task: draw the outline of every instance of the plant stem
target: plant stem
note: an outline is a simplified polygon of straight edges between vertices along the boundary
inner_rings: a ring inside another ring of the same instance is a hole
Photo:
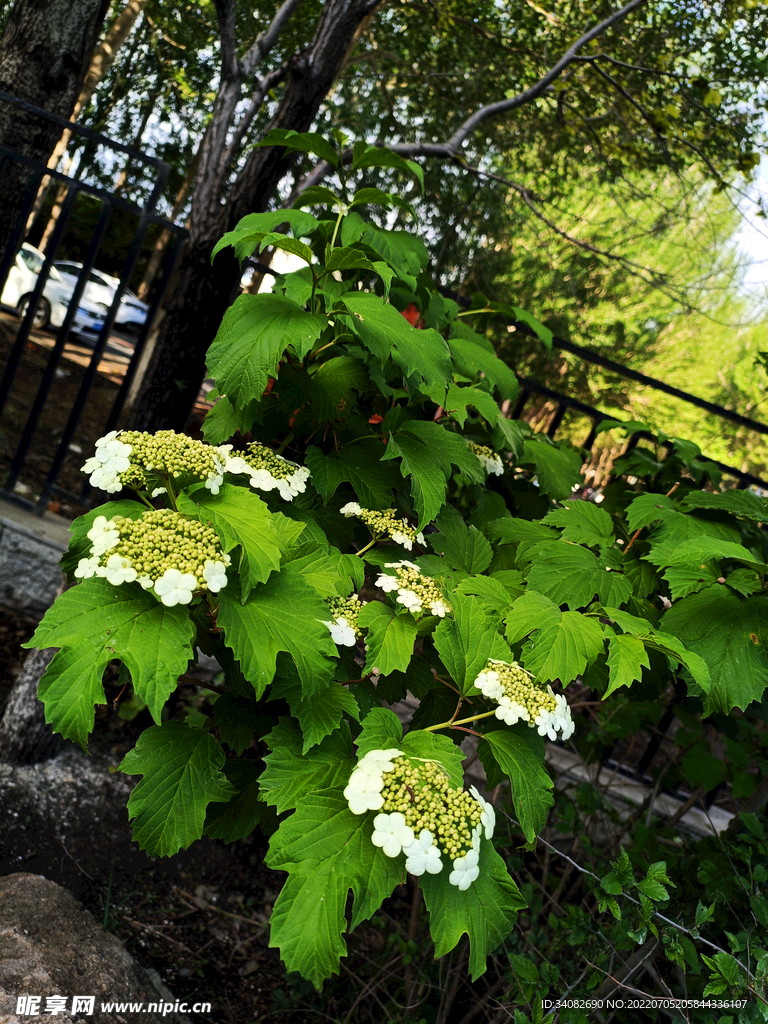
[[[431,726],[425,727],[424,731],[433,731],[444,728],[452,728],[457,726],[466,724],[496,715],[494,710],[457,721],[458,722],[452,720]]]
[[[359,557],[377,543],[379,537],[374,536],[372,540],[366,545],[355,553]]]

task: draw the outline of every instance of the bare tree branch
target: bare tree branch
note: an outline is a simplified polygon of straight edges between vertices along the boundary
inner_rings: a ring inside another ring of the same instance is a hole
[[[236,42],[236,0],[214,0],[219,27],[221,43],[221,75],[222,79],[234,77],[237,67]]]
[[[548,87],[575,59],[580,49],[585,45],[602,34],[615,24],[622,20],[633,10],[643,5],[648,0],[631,0],[628,3],[580,37],[550,70],[537,83],[513,97],[484,106],[466,119],[446,144],[449,150],[456,152],[483,121],[526,104],[541,95]]]
[[[225,179],[239,151],[242,141],[252,122],[261,107],[268,92],[285,77],[289,68],[289,64],[285,63],[280,67],[269,73],[260,81],[247,108],[241,117],[234,130],[232,138],[221,160],[218,173],[221,181]]]
[[[285,0],[265,32],[260,34],[239,62],[239,69],[243,78],[248,78],[253,72],[257,64],[261,62],[269,53],[274,46],[291,16],[301,5],[305,0]]]

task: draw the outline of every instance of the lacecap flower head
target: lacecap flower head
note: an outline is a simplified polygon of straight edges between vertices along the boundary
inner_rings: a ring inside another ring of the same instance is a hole
[[[362,638],[362,631],[358,625],[359,614],[364,604],[356,594],[346,598],[333,596],[325,599],[332,616],[330,621],[320,620],[329,628],[332,638],[337,645],[354,647],[358,640]]]
[[[170,480],[185,483],[201,481],[212,493],[217,494],[223,481],[224,457],[219,449],[170,430],[165,430],[152,434],[136,431],[111,431],[96,442],[95,454],[83,464],[82,471],[88,473],[91,485],[109,493],[116,493],[126,487],[136,490],[152,489],[152,497],[167,489],[159,485]]]
[[[499,455],[495,453],[489,447],[469,442],[469,447],[485,468],[487,473],[495,475],[502,475],[504,471],[503,464]]]
[[[310,472],[307,467],[301,467],[277,454],[264,445],[254,442],[249,444],[245,453],[231,456],[232,445],[223,445],[219,450],[223,453],[225,460],[224,468],[226,472],[237,475],[248,474],[250,486],[256,489],[266,491],[277,489],[283,499],[289,501],[305,491]]]
[[[397,518],[395,510],[391,509],[380,511],[363,509],[357,502],[350,502],[340,509],[340,513],[348,517],[353,516],[361,519],[369,528],[374,536],[388,536],[397,543],[402,545],[408,551],[412,550],[414,541],[421,545],[425,543],[423,534],[410,526],[406,520]]]
[[[499,704],[494,715],[511,726],[522,720],[533,728],[537,728],[538,733],[554,741],[560,732],[562,740],[569,739],[575,728],[568,703],[563,695],[555,695],[548,684],[537,683],[532,675],[515,662],[511,663],[490,659],[473,683],[487,698]]]
[[[381,848],[388,857],[405,856],[405,870],[415,875],[441,873],[445,858],[453,864],[447,881],[465,891],[478,876],[481,835],[491,838],[495,822],[494,812],[473,787],[470,793],[451,785],[449,776],[437,761],[408,757],[401,750],[393,749],[369,751],[357,764],[344,791],[350,810],[355,814],[378,811],[373,821],[372,844]]]
[[[445,599],[436,583],[430,578],[421,574],[418,566],[408,561],[386,563],[385,568],[395,570],[393,575],[382,573],[377,579],[375,585],[386,592],[396,592],[395,600],[404,605],[413,615],[418,616],[426,609],[432,614],[441,618],[451,611],[451,606]]]
[[[139,519],[96,517],[87,535],[91,543],[91,555],[80,560],[74,575],[79,578],[102,577],[114,585],[137,582],[146,590],[152,590],[165,606],[188,604],[196,592],[217,592],[227,585],[226,569],[231,563],[230,556],[223,552],[217,535],[210,527],[169,509],[145,512]]]

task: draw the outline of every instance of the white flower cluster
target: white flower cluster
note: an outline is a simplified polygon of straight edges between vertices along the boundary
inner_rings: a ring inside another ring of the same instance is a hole
[[[97,441],[95,453],[82,467],[82,471],[88,473],[91,485],[109,493],[117,493],[125,487],[140,490],[171,480],[202,481],[213,494],[217,494],[223,481],[224,457],[219,449],[170,430],[150,434],[136,431],[112,431]],[[151,496],[155,497],[167,489],[162,486],[153,486]]]
[[[550,686],[535,682],[532,675],[515,662],[509,663],[490,659],[473,684],[488,698],[497,702],[496,717],[508,724],[512,725],[521,720],[536,728],[541,736],[546,736],[554,742],[559,732],[563,740],[569,739],[575,729],[569,706],[564,695],[555,695]]]
[[[469,447],[483,465],[487,473],[495,475],[503,475],[504,469],[500,456],[492,451],[489,447],[469,442]]]
[[[368,510],[363,508],[356,502],[350,502],[340,509],[340,513],[348,517],[353,516],[360,518],[369,528],[375,537],[386,535],[409,551],[412,550],[414,540],[422,546],[426,543],[423,534],[411,527],[405,519],[398,519],[394,510],[390,509],[383,511]]]
[[[418,566],[407,561],[386,563],[385,568],[396,569],[395,576],[383,573],[377,578],[375,585],[386,592],[397,592],[396,600],[403,605],[415,616],[420,615],[426,606],[433,615],[443,618],[451,610],[451,606],[444,598],[438,587],[432,579],[421,574]]]
[[[168,509],[146,512],[141,518],[134,520],[116,516],[108,521],[105,516],[97,516],[86,536],[91,542],[91,555],[80,560],[74,574],[78,578],[102,577],[115,586],[137,581],[145,591],[151,589],[165,606],[172,607],[178,604],[189,604],[196,592],[219,592],[227,583],[226,569],[231,563],[230,557],[222,551],[218,537],[210,527]]]
[[[301,467],[277,454],[264,445],[254,442],[249,444],[245,455],[231,455],[233,445],[222,445],[219,450],[225,458],[224,471],[237,475],[245,474],[249,476],[250,486],[256,489],[266,491],[277,489],[283,499],[289,501],[306,490],[306,485],[311,473],[307,467]]]
[[[417,877],[425,873],[438,874],[444,869],[443,857],[452,862],[448,882],[465,891],[478,876],[481,836],[484,830],[486,839],[491,839],[495,826],[495,812],[473,786],[470,793],[452,786],[443,768],[435,761],[408,758],[397,748],[369,751],[357,764],[344,791],[350,809],[355,815],[379,810],[373,821],[372,843],[392,858],[404,854],[406,870]]]
[[[354,647],[358,640],[362,638],[362,632],[358,625],[359,614],[364,604],[356,594],[347,598],[337,597],[330,597],[325,599],[333,617],[332,621],[319,620],[329,628],[333,640],[337,645]]]

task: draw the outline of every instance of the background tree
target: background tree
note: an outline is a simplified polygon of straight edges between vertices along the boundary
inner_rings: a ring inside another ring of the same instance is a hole
[[[108,0],[18,0],[8,14],[0,44],[0,91],[12,93],[63,118],[69,118],[76,101],[109,6]],[[45,163],[62,132],[59,127],[3,102],[0,106],[0,144],[29,158]],[[5,160],[0,183],[0,252],[4,251],[9,243],[30,178],[29,170],[17,161]]]

